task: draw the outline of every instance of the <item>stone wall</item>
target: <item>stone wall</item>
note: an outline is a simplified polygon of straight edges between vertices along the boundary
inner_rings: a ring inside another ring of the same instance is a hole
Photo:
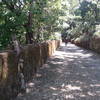
[[[25,82],[26,82],[31,79],[32,79],[34,75],[37,71],[37,69],[43,65],[46,61],[48,57],[52,55],[56,49],[60,46],[60,41],[52,40],[54,41],[48,41],[40,44],[34,45],[30,44],[26,46],[25,45],[22,49],[19,57],[17,57],[15,52],[10,50],[8,51],[4,51],[0,53],[0,100],[13,100],[13,98],[17,96],[17,95],[20,91],[19,92],[20,88],[20,85],[18,73],[18,66],[20,57],[22,60],[23,58],[23,66],[24,66],[22,71],[23,71]]]
[[[73,40],[72,38],[71,42],[78,46],[88,49],[92,50],[98,53],[100,53],[100,36],[96,35],[93,35],[89,40],[89,38],[85,40],[80,38],[77,38]],[[85,37],[84,36],[84,38],[85,38]]]
[[[98,53],[100,53],[100,36],[94,35],[91,39],[90,43],[89,47],[90,45],[90,49]]]
[[[89,49],[89,45],[90,41],[88,40],[83,40],[79,38],[78,38],[73,41],[71,42],[78,46],[88,49]]]

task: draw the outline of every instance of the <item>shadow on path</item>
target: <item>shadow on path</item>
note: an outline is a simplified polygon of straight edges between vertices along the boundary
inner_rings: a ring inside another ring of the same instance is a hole
[[[19,97],[15,100],[100,100],[100,56],[95,53],[78,47],[72,44],[69,44],[66,46],[65,47],[63,43],[61,46],[55,53],[52,57],[48,59],[47,63],[40,69],[34,79],[27,84],[27,93],[21,96],[17,96]]]

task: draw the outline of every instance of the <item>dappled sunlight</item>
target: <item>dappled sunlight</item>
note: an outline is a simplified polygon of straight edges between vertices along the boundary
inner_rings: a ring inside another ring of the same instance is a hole
[[[59,68],[57,68],[57,72],[60,73],[64,73],[62,72],[64,71]]]
[[[81,91],[81,87],[69,85],[66,85],[65,88],[67,88],[69,90],[77,90]]]
[[[29,87],[33,87],[34,85],[35,84],[31,82],[27,85],[29,85]]]
[[[100,84],[92,84],[89,86],[94,87],[100,87]]]
[[[46,68],[50,68],[50,67],[48,64],[44,64],[44,65]]]
[[[56,90],[58,89],[54,87],[50,87],[51,90]]]
[[[52,64],[63,64],[63,62],[59,62],[51,61]]]
[[[90,96],[95,96],[97,94],[90,92],[86,93]]]
[[[42,74],[37,73],[36,76],[37,77],[42,77]]]
[[[74,96],[70,94],[71,95],[67,95],[66,94],[65,99],[74,99]]]
[[[60,57],[60,59],[64,59],[65,57],[69,59],[66,60],[71,61],[72,61],[76,59],[86,59],[91,58],[93,55],[94,54],[85,50],[80,49],[82,48],[77,47],[73,44],[68,43],[66,47],[63,42],[61,46],[54,54],[55,57]],[[79,61],[80,61],[81,60],[79,60]]]
[[[99,100],[100,98],[100,65],[100,60],[99,56],[98,56],[94,54],[89,51],[85,50],[75,46],[75,45],[69,43],[66,47],[63,43],[61,46],[53,55],[53,56],[49,58],[46,64],[42,67],[40,69],[33,79],[27,86],[27,88],[26,93],[32,97],[34,97],[37,99],[35,100],[40,100],[39,96],[40,98],[41,96],[41,100],[79,100]],[[93,56],[95,55],[95,57]]]
[[[32,82],[28,82],[30,83],[26,84],[26,93],[28,93],[32,92],[33,88],[35,85],[36,84]]]
[[[60,59],[64,59],[64,56],[62,55],[66,55],[66,53],[61,51],[56,51],[54,54],[55,57],[57,57],[55,56],[60,57]]]

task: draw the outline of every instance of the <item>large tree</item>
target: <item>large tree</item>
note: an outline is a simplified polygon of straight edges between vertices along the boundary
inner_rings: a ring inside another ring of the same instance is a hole
[[[36,42],[44,40],[49,38],[54,32],[57,28],[57,26],[59,22],[59,17],[61,0],[8,0],[2,0],[0,3],[0,46],[7,46],[11,41],[13,35],[15,36],[16,34],[16,37],[20,42],[25,44],[26,43],[36,43]]]

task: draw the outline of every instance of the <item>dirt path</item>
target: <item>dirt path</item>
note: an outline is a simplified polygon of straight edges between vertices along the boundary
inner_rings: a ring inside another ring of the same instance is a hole
[[[55,53],[39,71],[35,78],[30,82],[27,85],[27,93],[22,96],[18,96],[17,100],[100,100],[100,56],[92,52],[78,47],[72,44],[68,44],[65,47],[63,43],[60,48]]]

